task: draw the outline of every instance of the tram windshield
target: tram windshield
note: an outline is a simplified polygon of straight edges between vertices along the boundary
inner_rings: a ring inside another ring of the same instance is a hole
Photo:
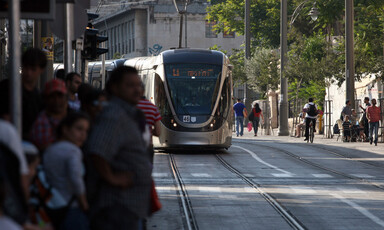
[[[173,105],[177,114],[200,115],[209,115],[212,111],[216,101],[220,83],[220,79],[222,68],[220,65],[204,64],[198,64],[194,63],[192,64],[169,64],[165,65],[165,70],[168,84]]]

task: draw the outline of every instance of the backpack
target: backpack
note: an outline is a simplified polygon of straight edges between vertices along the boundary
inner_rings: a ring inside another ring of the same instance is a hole
[[[333,127],[333,133],[336,134],[340,134],[340,130],[337,123],[335,123],[335,125]]]
[[[318,112],[315,105],[313,104],[314,105],[309,105],[309,108],[307,114],[310,116],[315,116],[319,113]]]

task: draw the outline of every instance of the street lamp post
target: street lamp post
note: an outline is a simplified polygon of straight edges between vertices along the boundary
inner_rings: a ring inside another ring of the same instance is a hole
[[[289,136],[288,121],[288,89],[287,80],[284,75],[284,71],[287,58],[287,0],[281,0],[281,29],[280,27],[281,37],[280,41],[281,45],[280,50],[281,54],[280,75],[280,87],[279,110],[279,127],[278,136]]]
[[[355,77],[354,60],[354,26],[353,22],[354,16],[354,7],[353,5],[354,1],[352,0],[345,0],[345,12],[346,28],[345,26],[346,32],[346,42],[345,46],[346,58],[345,68],[346,80],[346,99],[350,100],[352,107],[355,108],[355,98],[354,94],[355,88],[354,84],[355,80],[354,75]]]

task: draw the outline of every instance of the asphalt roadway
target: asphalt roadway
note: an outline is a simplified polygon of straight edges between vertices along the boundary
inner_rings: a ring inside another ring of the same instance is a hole
[[[380,143],[376,146],[360,142],[343,142],[325,138],[321,135],[316,135],[313,144],[304,142],[302,138],[271,136],[255,136],[246,130],[244,136],[238,138],[234,134],[232,146],[226,151],[186,152],[182,151],[177,153],[156,152],[153,175],[163,208],[148,219],[148,229],[174,230],[187,229],[213,230],[284,229],[384,229],[384,144]]]

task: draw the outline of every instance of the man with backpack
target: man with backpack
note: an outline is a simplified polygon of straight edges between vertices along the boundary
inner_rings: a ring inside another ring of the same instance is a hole
[[[303,109],[303,115],[305,118],[305,137],[304,141],[307,141],[309,137],[309,127],[311,120],[314,127],[314,133],[315,131],[316,119],[318,114],[318,110],[316,105],[314,104],[313,99],[314,98],[309,98],[308,101],[307,105],[306,103]]]

